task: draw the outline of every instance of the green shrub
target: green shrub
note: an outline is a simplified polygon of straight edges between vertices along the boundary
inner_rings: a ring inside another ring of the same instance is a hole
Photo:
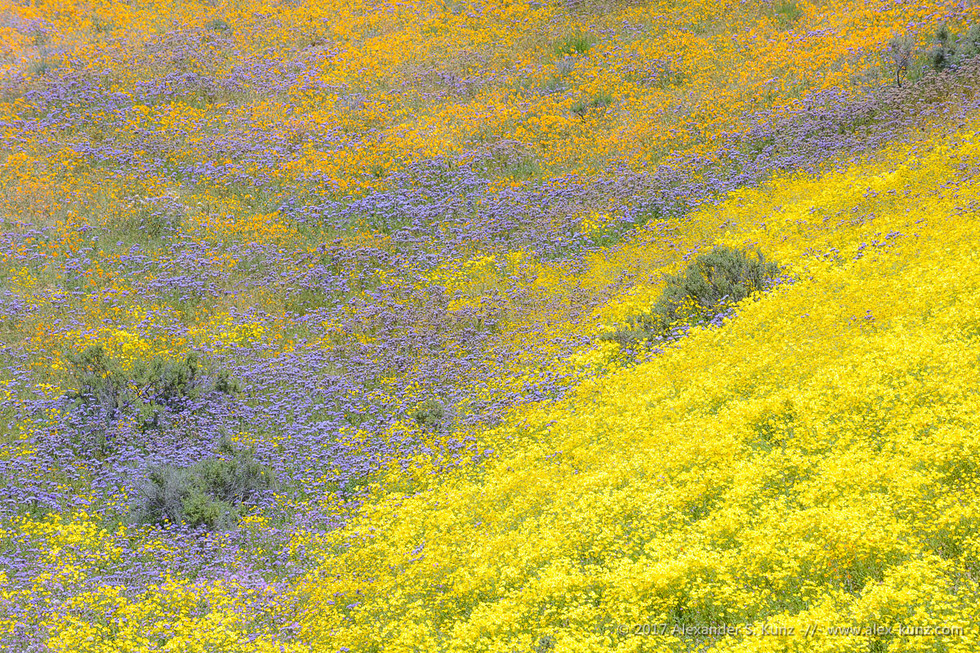
[[[232,395],[239,391],[237,383],[225,371],[211,372],[205,369],[194,352],[183,358],[156,357],[146,361],[137,361],[127,369],[107,355],[102,345],[94,345],[78,353],[69,353],[66,357],[70,364],[69,377],[73,387],[66,395],[81,410],[106,425],[126,412],[136,415],[141,428],[154,428],[160,426],[160,416],[166,412],[180,410],[189,402],[214,392]]]
[[[144,482],[137,487],[137,503],[133,510],[136,521],[143,523],[180,523],[185,521],[185,507],[194,507],[196,514],[201,515],[199,498],[193,495],[200,493],[189,470],[179,469],[168,465],[157,467],[151,470]]]
[[[226,529],[237,523],[242,505],[258,498],[264,493],[274,488],[276,484],[274,475],[270,469],[255,460],[253,451],[238,447],[227,438],[222,438],[217,447],[218,456],[206,459],[186,468],[178,468],[168,465],[153,468],[138,489],[137,502],[132,511],[136,522],[157,524],[180,523],[212,529]]]
[[[763,289],[778,271],[778,265],[765,261],[760,252],[748,252],[725,246],[717,246],[710,253],[699,255],[682,273],[669,278],[667,285],[654,310],[662,314],[669,320],[677,319],[684,304],[691,300],[704,309],[711,310],[720,305],[723,300],[733,303],[741,300],[756,290]]]
[[[234,526],[240,517],[235,506],[224,501],[216,499],[195,488],[181,502],[182,513],[180,517],[183,522],[193,527],[202,527],[212,530],[225,530]]]
[[[125,405],[129,391],[127,377],[116,362],[112,361],[106,354],[102,346],[90,346],[78,354],[68,353],[67,360],[72,365],[69,373],[74,389],[68,393],[68,397],[87,408],[95,408],[107,421],[115,418]]]
[[[221,500],[236,504],[253,500],[260,494],[273,486],[273,479],[271,470],[254,460],[254,452],[248,449],[238,448],[229,438],[223,438],[219,443],[217,450],[221,457],[205,460],[195,466],[196,472],[207,492]]]
[[[947,26],[943,26],[936,34],[936,43],[928,52],[926,56],[929,66],[937,72],[958,67],[968,60],[980,54],[980,25],[972,25],[965,35],[958,38],[954,38]]]
[[[446,411],[442,403],[435,399],[427,399],[416,406],[412,413],[413,419],[420,427],[434,429],[440,429],[446,420]]]
[[[198,357],[192,353],[183,359],[156,358],[147,362],[141,361],[134,366],[133,377],[135,383],[154,404],[177,410],[186,400],[199,398],[202,394],[204,383]]]
[[[699,255],[683,272],[668,277],[665,289],[649,313],[636,316],[627,321],[627,325],[604,338],[626,344],[642,340],[669,339],[676,334],[677,329],[685,325],[704,324],[719,316],[733,304],[743,299],[755,291],[768,288],[779,269],[778,265],[766,261],[759,251],[745,251],[725,246],[717,246],[710,253]]]

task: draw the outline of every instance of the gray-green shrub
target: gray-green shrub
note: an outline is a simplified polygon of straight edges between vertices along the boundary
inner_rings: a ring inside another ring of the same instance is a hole
[[[650,312],[630,318],[625,326],[604,338],[625,344],[645,340],[667,340],[675,335],[678,325],[705,324],[718,316],[730,306],[756,291],[768,288],[779,271],[779,266],[766,260],[758,250],[742,250],[726,246],[717,246],[708,253],[697,256],[684,271],[668,277],[665,288]]]
[[[138,487],[137,501],[133,508],[133,517],[139,523],[170,524],[184,523],[191,526],[212,529],[226,529],[238,522],[242,505],[253,502],[276,486],[275,476],[271,470],[257,461],[252,450],[239,447],[226,437],[218,443],[215,457],[205,459],[189,467],[181,468],[165,465],[152,468],[146,478]]]
[[[413,419],[420,427],[439,430],[443,425],[446,418],[446,410],[442,403],[435,399],[427,399],[416,406],[412,413]]]
[[[190,402],[213,392],[235,394],[239,389],[236,383],[226,371],[208,371],[194,352],[182,358],[157,357],[143,361],[136,361],[126,368],[109,356],[101,345],[94,345],[76,353],[69,353],[66,357],[70,364],[69,377],[73,387],[66,396],[78,409],[96,422],[106,426],[126,411],[135,415],[141,428],[159,427],[161,415],[168,411],[179,411]]]
[[[947,26],[943,26],[936,34],[936,43],[927,53],[927,62],[936,72],[958,67],[968,60],[980,54],[980,25],[972,25],[966,34],[958,38],[954,38]]]

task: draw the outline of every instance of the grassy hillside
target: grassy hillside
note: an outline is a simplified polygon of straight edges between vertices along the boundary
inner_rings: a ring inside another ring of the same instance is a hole
[[[918,651],[973,651],[980,648],[980,461],[978,205],[980,10],[964,3],[644,2],[194,3],[0,2],[0,649],[12,651]],[[761,253],[775,272],[745,298],[662,311],[664,292],[720,246]]]

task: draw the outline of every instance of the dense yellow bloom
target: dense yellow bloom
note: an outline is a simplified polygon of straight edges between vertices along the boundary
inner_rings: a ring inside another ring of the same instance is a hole
[[[968,463],[978,447],[969,427],[979,419],[974,377],[980,346],[980,277],[972,236],[978,225],[973,215],[955,211],[977,184],[962,178],[955,198],[938,193],[933,180],[949,173],[949,157],[971,157],[977,145],[969,128],[944,137],[926,155],[901,145],[877,161],[811,179],[799,176],[733,195],[727,204],[699,215],[687,229],[698,235],[723,216],[757,226],[726,232],[728,242],[758,242],[778,260],[790,262],[795,280],[739,306],[739,315],[722,329],[700,330],[648,362],[589,381],[566,404],[521,410],[510,425],[484,436],[500,454],[479,477],[462,472],[413,497],[384,497],[355,525],[320,544],[324,573],[304,589],[313,599],[307,631],[315,641],[363,648],[374,642],[401,649],[492,650],[536,646],[540,637],[553,637],[560,650],[672,650],[681,641],[668,636],[645,640],[615,635],[615,624],[667,622],[690,611],[692,623],[729,622],[755,629],[717,644],[723,651],[864,650],[868,636],[830,634],[828,627],[877,624],[948,627],[951,651],[975,648],[975,581],[964,574],[976,545],[971,526],[980,519],[979,486]],[[876,212],[874,225],[837,221],[777,220],[816,203],[830,215],[847,214],[854,205]],[[318,623],[334,623],[327,599],[338,591],[358,593],[358,606],[349,625],[321,630]],[[867,187],[909,188],[908,203],[864,199]],[[897,229],[902,235],[856,259],[860,243]],[[897,650],[928,650],[937,638],[896,637]],[[359,543],[343,553],[331,552],[352,537]],[[835,247],[839,256],[805,256]],[[956,493],[936,496],[937,483]],[[424,556],[408,562],[421,543]],[[768,628],[784,634],[760,637]]]

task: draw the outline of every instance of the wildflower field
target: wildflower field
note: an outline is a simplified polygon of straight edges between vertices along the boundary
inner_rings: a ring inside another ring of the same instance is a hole
[[[242,4],[216,0],[0,0],[0,652],[251,652],[848,652],[980,652],[980,5],[966,0],[838,0],[273,0]]]

